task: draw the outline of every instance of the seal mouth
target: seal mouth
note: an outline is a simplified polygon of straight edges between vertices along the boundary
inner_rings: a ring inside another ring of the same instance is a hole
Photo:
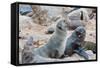
[[[78,32],[76,32],[77,35],[80,39],[82,37],[82,33]]]
[[[79,39],[81,36],[82,35],[78,35]]]

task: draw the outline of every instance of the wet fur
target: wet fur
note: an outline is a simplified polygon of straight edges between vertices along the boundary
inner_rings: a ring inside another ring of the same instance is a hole
[[[64,55],[66,55],[70,56],[74,53],[76,53],[85,58],[85,59],[89,59],[87,54],[83,48],[82,47],[82,43],[83,43],[85,38],[86,32],[84,28],[85,27],[79,26],[81,27],[77,27],[70,37],[67,39],[66,46],[64,53]],[[81,33],[81,34],[80,35],[80,33]]]

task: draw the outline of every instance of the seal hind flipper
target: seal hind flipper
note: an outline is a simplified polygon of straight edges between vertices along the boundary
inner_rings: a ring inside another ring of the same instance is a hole
[[[89,59],[88,55],[83,48],[78,48],[80,49],[74,50],[74,52],[83,57],[87,60]]]

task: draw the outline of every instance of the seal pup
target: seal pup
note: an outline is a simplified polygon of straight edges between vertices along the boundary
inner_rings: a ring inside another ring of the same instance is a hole
[[[81,56],[85,58],[85,59],[89,59],[88,54],[87,54],[82,46],[83,43],[85,38],[86,32],[84,28],[85,27],[80,26],[78,27],[77,27],[70,37],[67,39],[66,46],[64,53],[65,56],[70,56],[74,53],[76,53]]]

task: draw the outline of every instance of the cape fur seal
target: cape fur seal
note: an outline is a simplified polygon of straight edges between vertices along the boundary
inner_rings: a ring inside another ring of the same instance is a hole
[[[67,24],[65,20],[61,20],[57,23],[56,28],[56,29],[52,36],[47,43],[47,44],[40,48],[37,48],[39,49],[35,52],[38,54],[44,57],[56,58],[54,57],[58,58],[59,57],[63,54],[64,49],[64,45],[65,39],[67,35]]]
[[[88,56],[88,55],[82,47],[82,43],[83,43],[85,38],[86,32],[84,28],[85,27],[79,26],[81,27],[77,27],[70,37],[67,39],[66,46],[64,53],[65,57],[66,55],[71,56],[74,52],[85,58],[85,59],[89,59]]]
[[[30,38],[29,41],[26,42],[26,45],[22,53],[22,62],[23,64],[32,63],[36,63],[51,62],[55,62],[60,60],[56,58],[60,58],[63,54],[65,49],[65,42],[66,44],[65,40],[66,42],[67,32],[67,22],[69,22],[69,18],[68,20],[61,19],[57,21],[57,23],[55,31],[49,40],[44,46],[37,48],[32,47],[32,45],[35,46],[31,43],[34,43],[32,42],[33,38]]]

